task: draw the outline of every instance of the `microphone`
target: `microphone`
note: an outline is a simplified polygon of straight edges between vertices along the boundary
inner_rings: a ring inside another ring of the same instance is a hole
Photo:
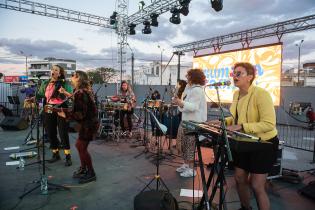
[[[228,81],[219,82],[205,85],[208,87],[212,87],[211,86],[215,87],[222,86],[227,86],[231,85],[231,81],[227,80]]]

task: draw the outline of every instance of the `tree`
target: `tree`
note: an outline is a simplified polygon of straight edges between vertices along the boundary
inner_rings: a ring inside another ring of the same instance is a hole
[[[104,83],[108,83],[110,80],[111,79],[116,76],[117,73],[115,69],[106,67],[100,67],[96,69],[88,71],[87,73],[91,81],[95,84]]]

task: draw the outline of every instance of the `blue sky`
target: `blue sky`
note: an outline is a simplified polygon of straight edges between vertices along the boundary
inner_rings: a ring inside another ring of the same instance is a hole
[[[23,51],[28,55],[32,55],[31,59],[35,60],[50,56],[60,58],[77,59],[78,69],[89,69],[103,66],[116,67],[117,52],[116,47],[116,35],[113,30],[72,22],[4,9],[0,9],[0,71],[8,75],[15,75],[25,71],[25,57],[19,55],[19,51]],[[142,26],[137,26],[137,35],[128,37],[128,41],[135,52],[136,59],[147,60],[160,60],[160,49],[156,46],[160,45],[164,48],[163,57],[166,62],[172,56],[172,46],[198,40],[274,23],[313,14],[315,13],[315,0],[225,0],[223,10],[216,13],[211,7],[209,0],[192,0],[190,4],[190,14],[186,17],[181,17],[182,21],[181,25],[175,25],[169,22],[170,12],[163,14],[159,19],[159,28],[152,27],[152,34],[146,35],[140,33]],[[304,39],[301,52],[301,62],[315,61],[315,29],[284,35],[282,40],[284,44],[283,63],[284,68],[297,67],[297,50],[295,44]],[[38,2],[106,17],[110,16],[115,9],[115,0],[38,0]],[[129,14],[133,14],[138,9],[138,1],[132,0],[129,3]],[[255,41],[254,45],[276,42],[276,38]],[[191,62],[192,54],[187,53],[182,62]],[[145,0],[145,4],[150,4],[151,0]],[[228,51],[232,46],[222,48]],[[232,47],[240,48],[241,44]],[[138,60],[136,65],[140,64],[141,60]],[[127,57],[131,57],[128,51]]]

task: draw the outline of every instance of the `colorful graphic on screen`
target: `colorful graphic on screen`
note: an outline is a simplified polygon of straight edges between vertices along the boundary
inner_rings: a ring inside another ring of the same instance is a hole
[[[256,78],[253,83],[267,90],[273,99],[274,105],[278,106],[280,103],[280,84],[282,60],[282,43],[279,44],[268,45],[247,49],[243,49],[232,51],[224,52],[202,56],[194,57],[193,62],[193,68],[198,68],[203,69],[208,81],[208,84],[230,80],[232,83],[230,86],[223,86],[219,87],[220,99],[222,103],[231,103],[233,98],[233,93],[237,88],[233,85],[233,80],[231,76],[233,64],[237,62],[249,62],[255,66],[257,70],[256,74]],[[206,98],[209,102],[212,100],[218,102],[215,87],[206,87],[206,92],[210,99]]]

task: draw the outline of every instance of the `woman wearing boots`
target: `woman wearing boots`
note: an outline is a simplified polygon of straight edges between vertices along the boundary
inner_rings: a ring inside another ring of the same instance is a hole
[[[51,111],[51,109],[45,109],[45,125],[48,136],[50,143],[50,147],[53,153],[52,159],[48,160],[49,163],[53,163],[60,160],[59,149],[63,149],[65,154],[66,158],[65,166],[71,166],[72,164],[70,152],[70,148],[68,130],[68,122],[63,118],[58,116],[56,112]],[[45,106],[48,107],[59,105],[60,107],[67,108],[67,104],[63,102],[66,98],[66,95],[59,92],[59,88],[64,88],[68,93],[72,93],[72,89],[70,84],[65,81],[65,72],[63,68],[58,65],[53,65],[51,69],[51,77],[49,80],[42,82],[42,83],[37,94],[37,99],[45,98]],[[57,127],[58,129],[58,133],[61,141],[60,142],[57,136]]]
[[[86,73],[82,71],[77,71],[72,75],[71,82],[75,90],[73,95],[74,99],[73,107],[72,112],[67,113],[63,112],[59,112],[58,115],[65,118],[70,119],[76,120],[79,124],[79,133],[78,138],[76,141],[76,147],[78,151],[81,163],[80,168],[73,173],[73,178],[78,178],[80,184],[91,182],[96,180],[96,176],[94,170],[91,157],[88,151],[88,146],[95,136],[99,125],[97,114],[97,108],[95,104],[94,98],[90,84]],[[60,92],[64,93],[65,89],[60,89]]]

